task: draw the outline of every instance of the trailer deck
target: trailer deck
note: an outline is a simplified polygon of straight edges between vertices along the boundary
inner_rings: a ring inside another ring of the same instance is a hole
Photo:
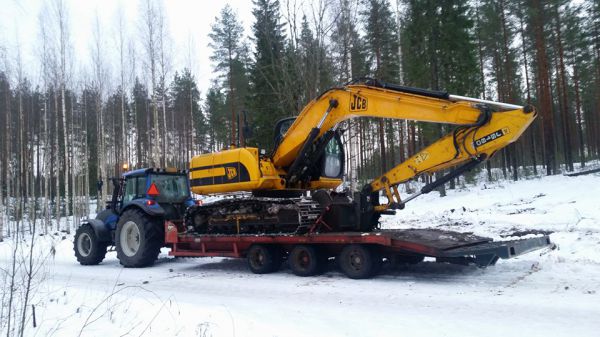
[[[296,245],[316,245],[329,256],[335,256],[347,245],[368,245],[377,249],[383,257],[389,257],[394,255],[420,257],[435,257],[437,261],[462,264],[473,263],[481,267],[493,266],[500,258],[507,259],[553,245],[547,234],[526,238],[507,241],[498,241],[468,233],[431,229],[401,229],[381,230],[370,232],[352,232],[318,233],[299,235],[290,234],[230,235],[208,235],[187,233],[179,226],[172,222],[167,222],[165,226],[166,242],[171,245],[170,256],[191,257],[218,256],[240,258],[245,257],[252,245],[275,245],[289,251]]]

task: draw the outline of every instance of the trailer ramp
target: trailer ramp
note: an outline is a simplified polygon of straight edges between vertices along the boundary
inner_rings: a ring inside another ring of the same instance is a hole
[[[481,267],[493,266],[500,258],[509,259],[533,251],[553,246],[548,233],[542,234],[532,237],[519,238],[505,241],[495,241],[490,238],[478,236],[471,233],[465,233],[433,229],[406,229],[402,230],[384,230],[377,232],[384,236],[392,236],[391,246],[398,248],[406,255],[413,255],[418,254],[430,257],[435,257],[438,262],[447,262],[459,264],[468,264],[473,263]],[[510,235],[514,237],[518,235]]]

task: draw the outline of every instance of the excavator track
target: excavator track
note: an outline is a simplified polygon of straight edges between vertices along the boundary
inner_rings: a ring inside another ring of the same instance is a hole
[[[300,234],[306,232],[310,226],[315,223],[324,210],[317,202],[309,199],[281,199],[249,197],[247,198],[234,198],[221,200],[207,204],[190,207],[186,212],[185,223],[188,230],[200,234],[242,234],[291,233]]]

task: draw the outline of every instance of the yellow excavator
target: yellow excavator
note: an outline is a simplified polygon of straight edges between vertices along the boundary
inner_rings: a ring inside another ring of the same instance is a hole
[[[365,79],[328,90],[310,102],[297,117],[280,120],[275,126],[275,148],[268,155],[253,147],[231,148],[220,152],[194,156],[190,163],[190,183],[192,192],[204,195],[223,195],[221,199],[215,202],[191,207],[186,212],[185,222],[188,229],[200,233],[225,234],[292,233],[301,234],[311,231],[370,231],[377,227],[380,214],[391,214],[419,195],[429,192],[488,159],[501,149],[517,140],[537,116],[534,108],[453,95],[447,93],[386,83],[372,79]],[[359,117],[386,118],[448,124],[455,127],[453,131],[375,179],[358,192],[337,193],[333,190],[342,183],[345,157],[341,139],[340,124],[347,119]],[[398,190],[399,185],[422,174],[429,174],[452,168],[448,173],[424,187],[416,194],[402,198]],[[387,197],[386,203],[380,204],[380,191]]]

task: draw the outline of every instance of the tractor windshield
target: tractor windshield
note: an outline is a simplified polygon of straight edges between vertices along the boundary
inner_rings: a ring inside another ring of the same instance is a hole
[[[177,203],[182,202],[189,197],[189,190],[187,180],[187,176],[183,175],[166,175],[152,174],[149,176],[150,182],[149,187],[152,188],[152,184],[154,184],[159,193],[155,197],[156,201],[167,203]]]

